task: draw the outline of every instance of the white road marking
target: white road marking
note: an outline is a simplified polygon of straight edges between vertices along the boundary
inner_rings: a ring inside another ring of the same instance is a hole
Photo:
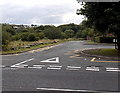
[[[111,67],[108,68],[107,66],[106,71],[111,72],[109,71],[114,72],[120,72],[120,69],[118,68],[112,68],[114,67],[110,68]]]
[[[37,90],[41,90],[54,91],[62,91],[75,92],[97,92],[99,91],[86,90],[79,90],[75,89],[77,90],[73,89],[63,89],[51,88],[36,88]]]
[[[86,67],[86,70],[89,71],[100,71],[99,68],[100,67]]]
[[[51,65],[46,69],[54,69],[59,70],[63,67],[61,66],[55,65]]]
[[[46,66],[44,65],[33,65],[33,67],[29,67],[27,68],[32,68],[41,69]]]
[[[54,57],[56,58],[52,58],[45,60],[39,62],[48,63],[59,63],[59,57]],[[55,61],[52,60],[56,59],[55,60]]]
[[[68,70],[79,70],[79,69],[67,68],[65,69]]]
[[[16,67],[20,66],[20,65],[30,61],[34,60],[34,58],[30,59],[29,59],[19,63],[13,65],[10,67]]]
[[[81,67],[71,66],[67,66],[66,70],[80,70]]]
[[[120,70],[105,70],[108,72],[120,72]]]
[[[78,69],[82,67],[71,66],[67,66],[67,68],[78,68]]]
[[[56,70],[54,69],[59,70],[61,69],[61,68],[50,67],[46,68],[49,70],[50,69]]]
[[[105,69],[111,69],[109,70],[114,69],[118,70],[120,68],[107,68]]]
[[[27,67],[30,68],[42,69],[42,67]]]
[[[35,67],[45,67],[45,65],[32,65]]]

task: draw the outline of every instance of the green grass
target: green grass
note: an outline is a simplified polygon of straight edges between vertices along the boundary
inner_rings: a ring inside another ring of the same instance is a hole
[[[84,52],[88,54],[94,55],[98,55],[112,57],[120,57],[120,52],[118,52],[118,50],[110,48],[105,49],[107,48],[103,49],[97,49],[85,50]]]
[[[33,46],[29,48],[20,48],[16,50],[2,51],[2,52],[0,52],[0,54],[6,55],[5,54],[16,54],[16,53],[21,53],[26,51],[29,51],[34,49],[43,48],[43,47],[52,46],[52,45],[57,45],[57,44],[64,43],[64,42],[68,42],[68,40],[61,40],[58,42],[57,43],[53,43],[53,44],[44,44],[44,45],[37,45],[37,46]],[[22,41],[15,41],[15,42],[11,42],[10,46],[11,46],[11,44],[13,44],[13,46],[16,46],[19,47],[19,45],[28,45],[36,42],[22,42]],[[52,42],[50,40],[47,40],[48,42]],[[46,40],[43,40],[43,42],[46,42]],[[52,41],[53,41],[53,40]]]

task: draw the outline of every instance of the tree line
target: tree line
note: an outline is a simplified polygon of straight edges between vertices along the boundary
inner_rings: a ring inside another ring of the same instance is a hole
[[[86,28],[85,23],[84,21],[79,25],[73,23],[61,25],[56,27],[57,26],[51,25],[46,25],[42,26],[44,25],[36,26],[33,25],[25,27],[23,26],[25,25],[15,28],[15,26],[10,24],[2,24],[2,46],[3,48],[7,46],[11,41],[15,41],[19,40],[24,41],[37,41],[43,39],[61,39],[76,38],[81,38],[86,39],[88,35],[89,36],[91,37],[93,36],[94,30],[91,28]]]

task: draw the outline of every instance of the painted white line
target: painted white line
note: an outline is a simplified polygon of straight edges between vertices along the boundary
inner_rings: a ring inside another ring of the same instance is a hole
[[[88,71],[99,71],[99,69],[85,69]]]
[[[45,65],[32,65],[35,67],[45,67]]]
[[[82,67],[71,66],[67,66],[67,68],[76,68],[80,69]]]
[[[99,68],[100,67],[87,67],[86,70],[89,71],[100,71]]]
[[[51,70],[49,69],[54,70],[60,70],[62,68],[59,68],[49,67],[46,69]]]
[[[116,69],[112,70],[107,70],[105,71],[112,72],[120,72],[120,70],[114,70]]]
[[[39,62],[48,63],[59,63],[59,57],[54,57],[56,58],[52,58],[45,60]],[[56,61],[53,61],[54,60]]]
[[[68,89],[63,89],[51,88],[37,88],[35,89],[40,90],[53,91],[63,91],[67,92],[65,91],[72,92],[93,92],[94,93],[99,91],[86,90],[80,90]]]
[[[96,58],[93,58],[91,61],[93,61],[91,62],[95,61]]]
[[[13,65],[10,67],[16,67],[20,66],[20,65],[30,61],[34,60],[34,58],[30,59],[29,59],[19,63]]]
[[[48,66],[51,67],[55,67],[58,68],[56,67],[60,68],[63,66],[53,65]]]
[[[27,67],[30,68],[41,69],[43,68],[41,67]]]
[[[66,70],[80,70],[81,67],[71,66],[67,66]]]
[[[66,70],[80,70],[78,69],[70,68],[66,68]]]
[[[111,70],[118,70],[120,68],[106,68],[108,71],[108,69]]]
[[[115,68],[111,67],[113,68],[107,67],[106,70],[108,72],[120,72],[119,68]]]

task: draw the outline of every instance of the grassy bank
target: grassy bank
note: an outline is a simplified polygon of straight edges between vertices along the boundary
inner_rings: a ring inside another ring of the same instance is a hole
[[[120,52],[118,52],[118,50],[110,48],[105,49],[107,48],[103,49],[96,49],[86,50],[83,52],[89,54],[94,55],[98,55],[102,56],[115,57],[120,57]]]
[[[24,41],[26,42],[22,41],[16,41],[10,42],[8,46],[9,50],[5,51],[1,51],[0,54],[6,55],[7,54],[13,54],[20,53],[32,50],[41,48],[49,46],[55,45],[66,42],[76,40],[78,41],[80,39],[76,39],[71,38],[62,40],[58,39],[52,40],[46,39],[32,42],[28,42]]]
[[[55,39],[57,40],[41,40],[33,42],[28,42],[18,41],[10,42],[9,46],[8,46],[10,49],[11,50],[5,51],[1,51],[0,54],[6,55],[7,54],[11,54],[20,53],[31,50],[45,47],[54,45],[66,42],[70,41],[68,40],[59,40]],[[12,48],[16,48],[13,50],[10,48]],[[37,45],[34,45],[35,44]],[[33,46],[30,46],[31,45]]]

